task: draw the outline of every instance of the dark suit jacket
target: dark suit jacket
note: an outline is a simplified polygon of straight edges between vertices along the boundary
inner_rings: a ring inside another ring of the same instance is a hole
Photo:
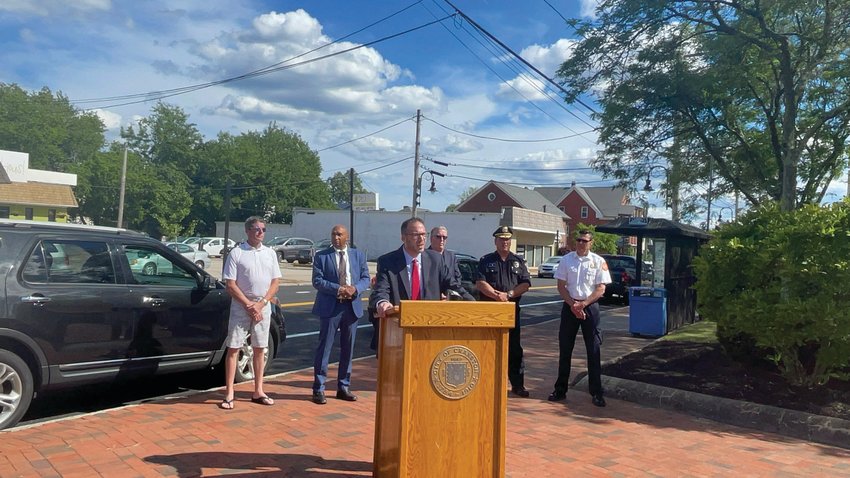
[[[458,265],[457,255],[452,251],[447,249],[441,254],[449,271],[453,274],[455,279],[459,285],[462,283],[462,277]],[[461,294],[464,300],[475,300],[467,290],[461,286]],[[428,250],[433,250],[429,245]]]
[[[410,282],[407,272],[407,266],[402,247],[378,258],[376,284],[370,296],[370,307],[374,307],[379,301],[386,300],[395,305],[399,305],[400,300],[410,300]],[[473,300],[471,296],[463,289],[448,268],[440,254],[432,250],[424,250],[422,254],[422,271],[423,283],[422,300],[441,300],[442,296],[449,290],[453,290],[464,296],[464,300]]]
[[[331,247],[315,254],[313,261],[312,283],[317,292],[312,312],[320,317],[329,317],[334,315],[336,308],[340,303],[337,298],[337,294],[340,287],[339,283],[338,256],[334,248]],[[356,293],[351,303],[355,316],[362,317],[363,313],[363,305],[360,296],[370,287],[370,279],[367,261],[362,251],[348,247],[348,254],[350,277],[349,281],[356,289]]]

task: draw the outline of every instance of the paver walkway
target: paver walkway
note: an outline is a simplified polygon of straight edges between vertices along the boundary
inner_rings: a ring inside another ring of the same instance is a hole
[[[375,359],[365,358],[354,363],[353,384],[359,400],[353,404],[330,398],[327,405],[317,406],[310,402],[311,370],[270,377],[266,390],[278,403],[271,408],[251,403],[249,384],[239,386],[235,411],[218,410],[222,391],[210,391],[186,397],[162,400],[0,433],[0,477],[187,477],[224,475],[242,477],[342,477],[371,476],[375,404]],[[593,407],[587,394],[570,390],[567,403],[547,403],[557,362],[557,320],[522,329],[531,399],[510,398],[508,411],[506,467],[508,477],[625,476],[850,476],[850,450],[819,445],[611,399],[607,408]],[[602,351],[607,358],[644,345],[647,340],[608,334]],[[575,373],[584,370],[583,346],[576,346]]]

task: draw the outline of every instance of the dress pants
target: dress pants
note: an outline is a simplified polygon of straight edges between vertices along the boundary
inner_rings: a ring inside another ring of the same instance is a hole
[[[570,306],[565,303],[562,308],[559,332],[559,360],[558,375],[554,388],[555,393],[567,393],[571,369],[571,359],[578,331],[581,330],[587,353],[589,391],[591,395],[602,394],[601,375],[601,349],[602,337],[599,329],[600,317],[598,301],[585,308],[586,319],[580,320],[575,317]]]
[[[521,345],[520,310],[519,302],[515,302],[515,326],[509,332],[508,365],[508,377],[513,389],[519,389],[524,388],[524,380],[523,349]]]
[[[334,342],[335,334],[338,328],[340,332],[340,353],[337,389],[350,387],[350,379],[352,367],[352,362],[358,317],[354,316],[351,301],[342,301],[335,308],[333,316],[320,318],[321,323],[319,340],[314,359],[314,379],[313,388],[314,392],[324,391],[327,377],[329,359]]]

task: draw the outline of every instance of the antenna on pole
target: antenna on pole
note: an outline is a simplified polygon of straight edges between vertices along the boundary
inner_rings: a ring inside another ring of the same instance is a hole
[[[122,229],[123,225],[123,218],[125,195],[126,177],[128,154],[128,150],[126,144],[125,145],[123,156],[123,160],[122,171],[120,181],[119,203],[117,223],[117,227]]]
[[[416,119],[416,126],[415,147],[414,162],[413,185],[413,200],[411,208],[412,212],[412,217],[416,217],[417,209],[417,204],[420,184],[419,175],[419,171],[420,157],[419,153],[420,147],[420,132],[421,110],[417,108]]]

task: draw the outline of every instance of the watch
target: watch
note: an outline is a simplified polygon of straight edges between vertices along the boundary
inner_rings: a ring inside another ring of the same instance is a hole
[[[507,291],[507,296],[509,299],[513,298],[514,295],[513,290],[509,290],[511,291]]]

